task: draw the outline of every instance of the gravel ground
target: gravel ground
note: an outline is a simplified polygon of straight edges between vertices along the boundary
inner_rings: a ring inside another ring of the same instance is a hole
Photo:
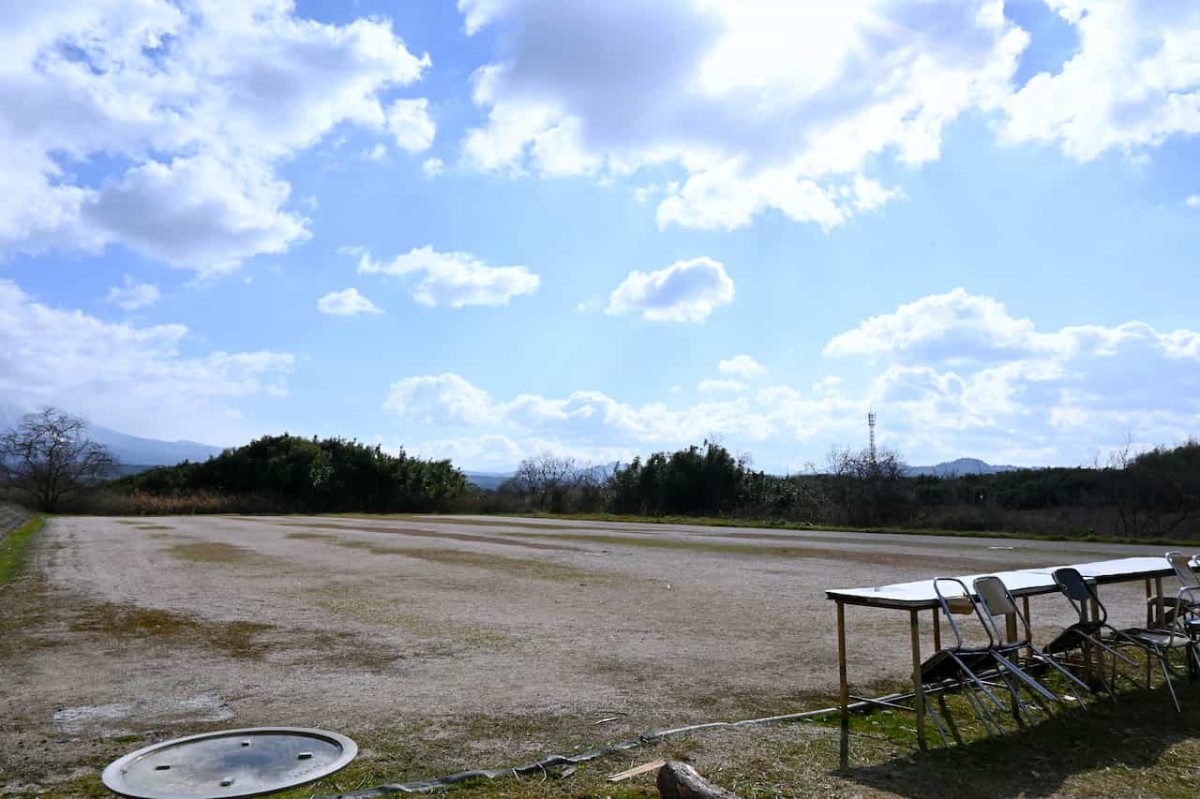
[[[28,574],[0,591],[0,792],[68,778],[134,741],[156,740],[219,727],[270,725],[317,726],[365,735],[399,724],[427,723],[430,736],[462,718],[616,717],[597,737],[697,721],[817,707],[836,691],[835,617],[824,588],[876,585],[926,577],[1154,554],[1161,548],[1095,544],[464,517],[348,518],[326,517],[178,517],[126,518],[54,518],[40,536]],[[904,679],[909,667],[907,614],[849,607],[851,678],[859,692]],[[1138,623],[1144,613],[1139,585],[1104,589],[1117,622]],[[1067,609],[1061,596],[1033,600],[1039,638],[1051,635]]]

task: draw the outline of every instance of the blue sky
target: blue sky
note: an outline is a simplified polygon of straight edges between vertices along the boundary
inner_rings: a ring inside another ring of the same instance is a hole
[[[1059,0],[822,3],[773,0],[355,2],[66,0],[30,6],[0,23],[0,175],[0,400],[26,408],[50,402],[131,434],[231,445],[271,432],[350,436],[480,469],[504,469],[543,451],[601,463],[716,437],[773,472],[821,464],[831,447],[864,445],[868,409],[878,413],[880,441],[916,464],[967,456],[1030,465],[1091,463],[1117,447],[1176,443],[1200,431],[1200,139],[1200,11],[1185,3]]]

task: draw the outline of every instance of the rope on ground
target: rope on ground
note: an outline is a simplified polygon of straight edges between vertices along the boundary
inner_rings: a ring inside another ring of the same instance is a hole
[[[645,733],[608,746],[595,748],[572,756],[551,755],[529,764],[498,769],[481,769],[469,770],[442,777],[405,783],[387,784],[363,790],[318,797],[313,799],[369,799],[396,794],[421,793],[475,779],[492,780],[507,776],[521,776],[542,772],[551,767],[576,765],[659,741],[668,737],[702,730],[720,728],[741,728],[755,725],[796,721],[838,713],[841,707],[835,706],[815,710],[729,722],[709,722]],[[912,693],[894,693],[872,700],[864,700],[852,703],[847,708],[852,711],[862,710],[880,702],[891,702],[911,698]]]

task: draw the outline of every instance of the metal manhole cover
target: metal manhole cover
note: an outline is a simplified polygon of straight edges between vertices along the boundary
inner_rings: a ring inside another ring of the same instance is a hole
[[[102,774],[103,783],[114,793],[134,799],[233,799],[284,790],[330,775],[350,763],[357,756],[357,746],[352,740],[340,734],[313,729],[293,728],[251,728],[215,732],[171,740],[138,750],[111,763]]]

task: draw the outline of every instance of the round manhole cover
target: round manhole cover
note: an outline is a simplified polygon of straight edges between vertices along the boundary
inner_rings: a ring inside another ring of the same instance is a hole
[[[313,729],[291,728],[250,728],[209,733],[172,740],[141,749],[115,761],[103,771],[102,780],[112,792],[134,799],[230,799],[279,791],[312,781],[336,772],[352,761],[357,754],[357,745],[344,735]]]

